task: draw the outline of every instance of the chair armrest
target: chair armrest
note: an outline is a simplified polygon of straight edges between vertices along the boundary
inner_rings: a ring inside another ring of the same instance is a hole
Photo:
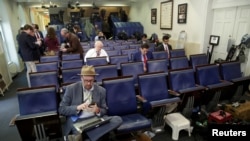
[[[136,97],[138,100],[139,101],[143,103],[147,102],[147,100],[141,96],[140,95],[136,95]]]
[[[172,90],[168,90],[169,94],[176,96],[180,96],[181,94],[177,92]]]

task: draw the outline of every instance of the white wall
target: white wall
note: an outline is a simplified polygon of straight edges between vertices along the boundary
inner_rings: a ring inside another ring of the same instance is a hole
[[[185,30],[187,34],[187,42],[185,46],[186,51],[188,51],[188,54],[193,54],[202,52],[207,51],[202,48],[206,48],[206,46],[204,42],[204,38],[206,31],[205,31],[207,23],[206,18],[207,18],[208,4],[209,0],[195,0],[189,1],[183,0],[173,1],[173,23],[172,30],[164,30],[160,29],[160,3],[166,1],[164,0],[153,1],[151,0],[139,0],[139,1],[135,3],[131,6],[130,15],[129,14],[130,19],[129,20],[134,22],[135,21],[141,22],[144,28],[144,32],[150,37],[152,33],[157,33],[160,39],[162,38],[163,33],[167,33],[171,34],[171,41],[170,41],[174,47],[175,47],[180,31]],[[187,23],[185,24],[178,24],[177,21],[178,4],[188,3],[187,14]],[[157,8],[157,24],[151,24],[151,9],[153,8]]]

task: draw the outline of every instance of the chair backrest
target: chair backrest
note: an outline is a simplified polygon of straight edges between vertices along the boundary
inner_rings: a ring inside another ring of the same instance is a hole
[[[167,59],[160,59],[156,60],[151,60],[147,61],[148,72],[162,72],[160,71],[167,72],[168,70],[168,63]]]
[[[108,64],[107,59],[107,57],[105,56],[101,57],[96,57],[86,58],[86,62],[84,62],[88,65],[96,66],[101,65],[107,65]]]
[[[195,73],[193,69],[191,68],[187,68],[189,69],[185,69],[173,70],[169,71],[168,77],[169,79],[169,85],[171,90],[178,92],[180,90],[186,89],[188,88],[192,88],[196,86],[195,75]]]
[[[174,57],[178,57],[187,56],[185,54],[185,50],[183,49],[175,49],[168,51],[170,52],[170,56],[171,58]]]
[[[179,69],[188,68],[189,66],[189,62],[187,57],[185,56],[181,56],[183,57],[174,57],[169,59],[169,63],[170,69]]]
[[[109,51],[114,50],[114,47],[112,46],[105,46],[102,48],[106,51]]]
[[[155,59],[167,59],[168,57],[166,52],[164,51],[155,51],[153,52],[152,52],[154,60]]]
[[[215,64],[208,64],[210,65],[197,66],[196,69],[196,75],[197,83],[203,86],[207,86],[208,85],[220,83],[220,79],[221,81],[219,70],[219,66]]]
[[[81,59],[80,54],[78,53],[74,53],[76,54],[62,54],[62,60],[68,60]]]
[[[77,75],[81,73],[81,67],[78,68],[64,69],[62,69],[62,83],[71,83],[79,81],[81,81],[81,79],[79,75]]]
[[[59,85],[58,80],[58,74],[56,70],[52,71],[48,71],[38,72],[29,73],[30,81],[31,88],[32,87],[36,87],[50,85],[56,85],[57,89]]]
[[[36,66],[37,72],[49,71],[53,71],[58,70],[58,62],[56,61],[52,62],[48,62],[40,63],[36,63]]]
[[[121,63],[125,63],[129,62],[129,59],[127,55],[120,55],[116,56],[110,56],[110,64],[114,64],[118,66],[117,67],[118,71],[121,67],[120,68],[121,64],[120,66]]]
[[[203,53],[201,54],[194,54],[189,56],[190,63],[190,67],[191,65],[195,71],[195,67],[201,65],[205,65],[209,64],[208,59],[208,58],[207,54]]]
[[[106,51],[109,57],[110,56],[114,56],[121,55],[120,51],[118,50],[108,50]]]
[[[118,75],[117,66],[115,65],[103,65],[99,66],[95,66],[95,70],[98,75],[96,75],[95,79],[97,83],[102,85],[102,80],[106,78],[118,77]]]
[[[129,49],[135,49],[139,50],[139,49],[141,45],[139,44],[131,44],[130,46],[129,44]]]
[[[122,76],[128,76],[132,75],[134,79],[134,84],[136,85],[138,84],[137,77],[138,74],[143,74],[144,72],[143,67],[143,63],[141,62],[130,62],[128,63],[121,63],[121,72]]]
[[[119,77],[112,79],[104,79],[102,83],[103,83],[103,86],[106,90],[106,97],[108,109],[108,115],[112,116],[114,115],[118,115],[120,116],[130,114],[137,113],[137,105],[135,89],[134,84],[134,80],[132,76],[128,76],[130,77]]]
[[[72,60],[62,60],[61,63],[61,69],[66,69],[73,68],[82,67],[83,65],[84,64],[82,59],[76,59]]]
[[[40,61],[41,63],[46,62],[53,62],[57,61],[55,62],[59,61],[59,57],[56,55],[52,56],[42,56],[40,57]]]
[[[17,89],[17,94],[19,106],[20,115],[26,115],[40,113],[44,112],[57,111],[58,107],[58,103],[56,91],[56,87],[54,86],[46,86],[42,87],[25,88],[21,88]]]
[[[223,80],[232,81],[230,80],[238,78],[242,77],[241,67],[241,63],[237,61],[231,61],[233,62],[229,62],[221,63],[220,66],[220,72]]]
[[[145,99],[151,101],[155,101],[170,98],[170,96],[168,92],[167,79],[167,73],[150,73],[146,74],[138,75],[138,83],[139,89],[141,96],[145,98]]]
[[[121,51],[121,55],[128,55],[129,61],[132,61],[133,59],[133,54],[139,51],[137,50],[139,49],[124,49],[122,50]]]

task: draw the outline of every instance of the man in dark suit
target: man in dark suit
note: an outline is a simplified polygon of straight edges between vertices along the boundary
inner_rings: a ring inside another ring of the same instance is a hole
[[[171,49],[172,51],[172,47],[169,43],[169,41],[170,35],[164,35],[162,39],[162,44],[161,44],[155,48],[155,51],[166,51],[168,55],[168,59],[170,57],[169,52]]]
[[[133,57],[133,61],[141,61],[145,64],[143,66],[144,72],[147,72],[147,60],[151,60],[153,59],[153,55],[151,51],[149,51],[149,45],[147,44],[142,44],[139,52],[135,53]]]

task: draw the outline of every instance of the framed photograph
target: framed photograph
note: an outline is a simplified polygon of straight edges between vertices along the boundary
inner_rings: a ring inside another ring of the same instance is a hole
[[[153,9],[151,9],[151,24],[156,24],[157,22],[157,9],[155,8]]]
[[[187,21],[187,3],[183,4],[179,4],[178,7],[178,18],[177,16],[178,23],[183,24],[181,23],[186,23]]]
[[[173,12],[173,0],[167,0],[169,1],[161,2],[160,9],[160,29],[167,29],[171,30],[172,28]]]
[[[219,44],[220,36],[214,35],[210,35],[210,37],[209,44],[214,45],[218,45]]]

